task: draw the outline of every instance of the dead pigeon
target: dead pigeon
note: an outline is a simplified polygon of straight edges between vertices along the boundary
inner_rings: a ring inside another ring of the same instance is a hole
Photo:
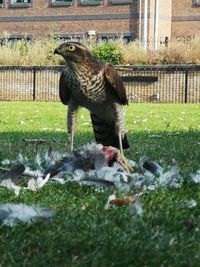
[[[123,166],[123,162],[117,149],[111,146],[107,147],[100,145],[95,144],[91,144],[85,146],[78,150],[76,150],[59,160],[58,160],[44,172],[44,176],[46,176],[49,172],[51,177],[52,177],[59,173],[60,172],[73,172],[78,169],[82,170],[86,172],[90,170],[98,170],[106,166],[112,167],[113,166],[115,162],[117,162]]]

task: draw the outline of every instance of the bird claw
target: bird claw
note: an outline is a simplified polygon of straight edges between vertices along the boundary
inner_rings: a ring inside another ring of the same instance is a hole
[[[126,158],[123,153],[119,152],[120,154],[120,158],[122,159],[121,164],[127,173],[132,173],[133,172],[133,168],[132,167],[128,162]]]

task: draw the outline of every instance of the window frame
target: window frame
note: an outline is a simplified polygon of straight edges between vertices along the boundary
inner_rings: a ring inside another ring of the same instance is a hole
[[[25,35],[17,34],[12,34],[7,37],[0,37],[0,45],[3,45],[5,41],[11,44],[13,44],[20,41],[24,40],[28,42],[32,42],[33,41],[33,37],[32,34]]]
[[[30,0],[30,3],[23,3],[25,2],[21,3],[13,3],[13,0],[10,0],[9,3],[9,7],[14,8],[27,8],[32,7],[33,1],[34,0]]]
[[[193,0],[192,2],[193,6],[200,6],[200,0]]]
[[[103,0],[79,0],[78,4],[81,6],[98,6],[103,5]]]
[[[109,0],[109,4],[114,5],[122,5],[133,4],[134,2],[134,0]]]
[[[50,0],[49,5],[52,7],[57,7],[68,6],[72,6],[74,4],[74,0],[71,0],[71,2],[66,2],[62,1],[58,2],[51,0]]]
[[[136,34],[133,32],[127,32],[119,33],[121,32],[111,33],[106,32],[102,33],[98,33],[97,35],[97,38],[98,40],[107,42],[108,41],[113,41],[117,40],[121,38],[128,43],[129,42],[134,41],[136,38]]]
[[[2,0],[2,3],[0,3],[0,8],[3,8],[5,3],[5,0]]]
[[[65,34],[59,34],[58,39],[59,40],[62,42],[65,42],[75,40],[79,40],[79,42],[82,38],[83,40],[84,34],[82,33],[67,33]]]

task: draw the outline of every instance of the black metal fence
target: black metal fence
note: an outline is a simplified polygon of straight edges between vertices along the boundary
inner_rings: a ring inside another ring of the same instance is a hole
[[[200,65],[168,65],[166,66],[118,66],[116,67],[125,84],[129,102],[140,103],[148,102],[163,103],[200,103]],[[28,66],[0,66],[0,101],[59,101],[58,90],[59,80],[60,74],[64,66],[44,66],[40,67]]]

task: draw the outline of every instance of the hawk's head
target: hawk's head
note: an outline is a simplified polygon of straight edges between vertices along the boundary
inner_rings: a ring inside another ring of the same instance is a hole
[[[57,48],[55,49],[54,54],[56,54],[60,55],[68,62],[70,61],[76,63],[80,63],[84,61],[92,56],[89,50],[82,44],[78,42],[66,42],[62,44]]]

